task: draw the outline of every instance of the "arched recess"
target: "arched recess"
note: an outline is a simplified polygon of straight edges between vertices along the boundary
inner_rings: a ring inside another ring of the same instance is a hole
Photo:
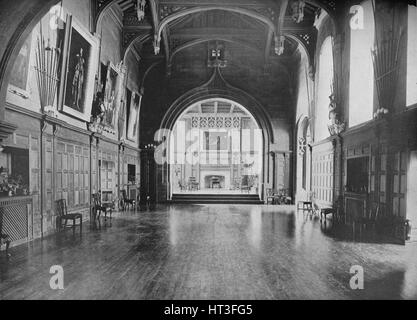
[[[231,7],[216,5],[218,6],[212,6],[196,7],[180,11],[169,16],[162,20],[158,27],[155,31],[155,39],[160,42],[161,38],[161,35],[164,28],[171,22],[188,15],[201,12],[217,10],[227,11],[242,14],[253,18],[262,22],[275,32],[276,32],[276,27],[274,23],[268,18],[263,15],[250,10],[245,9],[236,7]]]
[[[92,32],[97,32],[98,28],[98,27],[102,22],[103,17],[108,8],[117,2],[118,1],[112,0],[108,0],[98,9],[100,10],[96,13],[95,18],[94,24],[92,27]],[[147,0],[149,4],[152,16],[153,27],[156,28],[156,24],[158,23],[157,8],[157,6],[155,0]]]
[[[318,142],[330,136],[328,129],[330,96],[334,93],[334,67],[333,44],[333,36],[328,36],[323,42],[318,56],[316,92],[316,100],[314,116],[314,141]]]
[[[194,177],[200,189],[210,193],[214,192],[224,194],[240,192],[240,186],[236,187],[236,179],[241,178],[245,175],[254,175],[258,177],[247,194],[262,196],[262,187],[264,179],[263,171],[264,161],[264,138],[260,132],[259,125],[247,108],[233,100],[221,98],[209,98],[190,105],[180,114],[172,129],[166,144],[169,173],[169,195],[185,192],[180,183],[188,180],[189,177]],[[198,109],[203,105],[212,105],[221,104],[230,106],[230,113],[221,113],[214,116],[216,122],[221,121],[221,125],[215,124],[211,127],[207,124],[200,127],[199,123],[192,125],[196,115],[205,116]],[[221,132],[228,135],[226,139],[222,139],[223,149],[220,149],[220,138],[218,138],[218,159],[208,158],[213,149],[208,153],[202,138],[212,130],[217,134]],[[207,176],[217,175],[222,174],[222,182],[219,181],[219,191],[211,187]],[[188,127],[187,123],[194,128],[191,136],[197,139],[188,146],[186,140]],[[243,120],[240,126],[235,126],[236,117]],[[225,128],[226,117],[230,117],[230,126]],[[198,157],[192,160],[188,155],[199,153]],[[246,171],[243,164],[251,164],[251,168]],[[239,160],[233,157],[232,153],[239,153]],[[195,148],[193,152],[187,149],[193,145]],[[220,150],[222,150],[222,160],[220,160]],[[193,117],[188,113],[194,112]],[[251,133],[245,132],[247,128]],[[178,125],[185,130],[179,129]],[[215,162],[205,162],[211,160]],[[246,158],[249,154],[250,158]]]
[[[153,37],[149,34],[142,34],[134,38],[129,42],[124,50],[123,54],[124,58],[124,61],[126,61],[126,58],[128,54],[133,48],[136,43],[142,43],[142,44],[150,40]]]
[[[185,94],[176,100],[167,111],[161,122],[160,129],[161,133],[171,132],[180,116],[191,106],[201,101],[216,99],[222,99],[230,101],[242,106],[252,115],[262,133],[263,143],[263,157],[261,193],[261,199],[265,196],[266,183],[272,182],[273,178],[273,173],[270,169],[270,156],[271,146],[275,140],[270,119],[261,104],[254,98],[242,90],[229,86],[226,88],[216,88],[210,85],[215,81],[217,72],[216,71],[212,78],[208,83]],[[164,165],[162,169],[162,181],[157,182],[162,183],[163,187],[158,190],[164,189],[167,194],[161,198],[169,199],[170,195],[169,184],[170,186],[170,166]],[[154,139],[159,142],[166,141],[166,136],[161,134]]]
[[[308,195],[311,190],[311,177],[312,155],[310,146],[312,141],[311,130],[311,122],[309,117],[303,114],[298,121],[296,126],[297,130],[296,136],[297,138],[296,145],[297,145],[296,168],[295,173],[296,171],[296,196],[298,200],[304,200],[302,201],[310,200]]]

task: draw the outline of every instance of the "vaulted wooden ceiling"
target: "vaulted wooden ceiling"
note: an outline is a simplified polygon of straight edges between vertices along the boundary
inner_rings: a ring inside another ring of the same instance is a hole
[[[303,1],[305,5],[303,21],[296,23],[293,19],[293,5],[299,2],[295,0],[146,0],[145,17],[141,22],[137,17],[137,0],[95,0],[95,17],[97,21],[111,6],[118,6],[123,15],[123,49],[125,53],[133,49],[141,56],[140,73],[144,78],[152,68],[158,65],[165,66],[166,73],[175,82],[184,87],[204,83],[213,71],[207,66],[209,47],[214,42],[220,42],[224,45],[227,67],[222,72],[228,82],[244,89],[245,82],[250,81],[252,89],[263,95],[270,91],[282,90],[283,95],[289,90],[290,66],[298,49],[301,45],[310,57],[314,55],[317,31],[314,27],[315,18],[320,11],[324,10],[331,15],[337,11],[336,1],[326,0],[311,0]],[[284,39],[284,50],[278,54],[281,39]],[[240,83],[236,83],[236,79],[240,79]]]
[[[267,60],[274,55],[274,48],[280,36],[286,36],[286,42],[297,41],[310,50],[314,33],[313,26],[315,15],[319,9],[324,9],[330,13],[336,11],[336,2],[328,0],[317,0],[305,1],[305,17],[301,23],[295,23],[292,19],[292,7],[295,0],[282,0],[278,1],[266,0],[146,0],[146,13],[144,21],[138,21],[136,13],[136,6],[137,0],[95,0],[95,13],[96,19],[112,5],[118,5],[123,13],[123,39],[124,49],[128,50],[132,45],[142,45],[146,42],[151,42],[153,47],[153,55],[165,59],[168,64],[172,61],[172,57],[180,51],[194,45],[207,41],[216,39],[231,42],[263,52],[263,57]]]

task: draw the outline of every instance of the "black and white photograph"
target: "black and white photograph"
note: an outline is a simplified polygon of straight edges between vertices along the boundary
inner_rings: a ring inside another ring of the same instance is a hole
[[[68,300],[133,301],[134,310],[147,311],[150,319],[248,318],[265,319],[282,311],[286,302],[298,301],[292,311],[308,301],[417,300],[417,2],[412,0],[62,0],[0,0],[0,309],[10,301]]]

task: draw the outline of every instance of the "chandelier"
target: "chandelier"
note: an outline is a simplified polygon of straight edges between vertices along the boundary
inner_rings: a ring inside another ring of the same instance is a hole
[[[146,0],[137,0],[136,7],[137,13],[137,17],[139,21],[142,21],[144,19],[145,15]]]

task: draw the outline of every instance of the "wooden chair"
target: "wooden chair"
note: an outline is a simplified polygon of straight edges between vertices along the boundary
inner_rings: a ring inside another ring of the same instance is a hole
[[[354,217],[353,222],[353,233],[355,234],[356,225],[357,226],[359,226],[359,232],[361,235],[362,231],[362,228],[369,229],[367,228],[371,227],[375,233],[376,229],[376,225],[377,223],[380,210],[379,204],[374,203],[371,208],[364,216],[358,216]]]
[[[129,199],[127,196],[127,191],[125,190],[121,190],[123,205],[123,210],[126,210],[126,207],[131,206],[132,209],[134,209],[136,202],[136,200],[134,199]]]
[[[9,254],[9,249],[11,242],[9,235],[3,233],[3,215],[4,214],[0,213],[0,249],[3,244],[3,242],[6,246],[6,250],[5,252],[7,257],[8,257],[12,256]]]
[[[289,195],[289,189],[280,189],[278,192],[277,196],[278,200],[278,204],[287,204],[285,205],[291,204],[292,200],[292,199]]]
[[[101,194],[97,193],[93,195],[94,208],[93,206],[94,214],[94,219],[96,219],[97,217],[97,212],[98,214],[98,219],[99,217],[100,218],[102,211],[105,215],[105,220],[107,220],[107,214],[108,212],[111,220],[112,216],[112,212],[114,204],[113,202],[107,202],[107,201],[102,203]]]
[[[274,190],[270,188],[266,190],[266,197],[267,205],[272,204],[276,203],[275,202]]]
[[[336,208],[332,207],[321,207],[320,210],[320,220],[323,220],[323,216],[325,221],[327,221],[327,216],[330,215],[335,218],[336,216]]]
[[[199,189],[199,183],[197,181],[195,177],[189,177],[188,183],[188,187],[190,191],[195,191],[193,190],[198,191]]]
[[[297,205],[297,210],[298,210],[309,213],[314,213],[313,206],[313,202],[311,201],[299,201]]]
[[[70,220],[73,222],[71,227],[73,228],[75,233],[75,227],[80,225],[80,233],[82,233],[82,222],[83,218],[81,213],[76,213],[68,214],[67,208],[67,204],[65,199],[61,199],[56,201],[56,206],[58,222],[58,229],[61,230],[64,228],[64,231],[67,226],[68,220]],[[79,224],[77,225],[76,222],[79,218]]]

